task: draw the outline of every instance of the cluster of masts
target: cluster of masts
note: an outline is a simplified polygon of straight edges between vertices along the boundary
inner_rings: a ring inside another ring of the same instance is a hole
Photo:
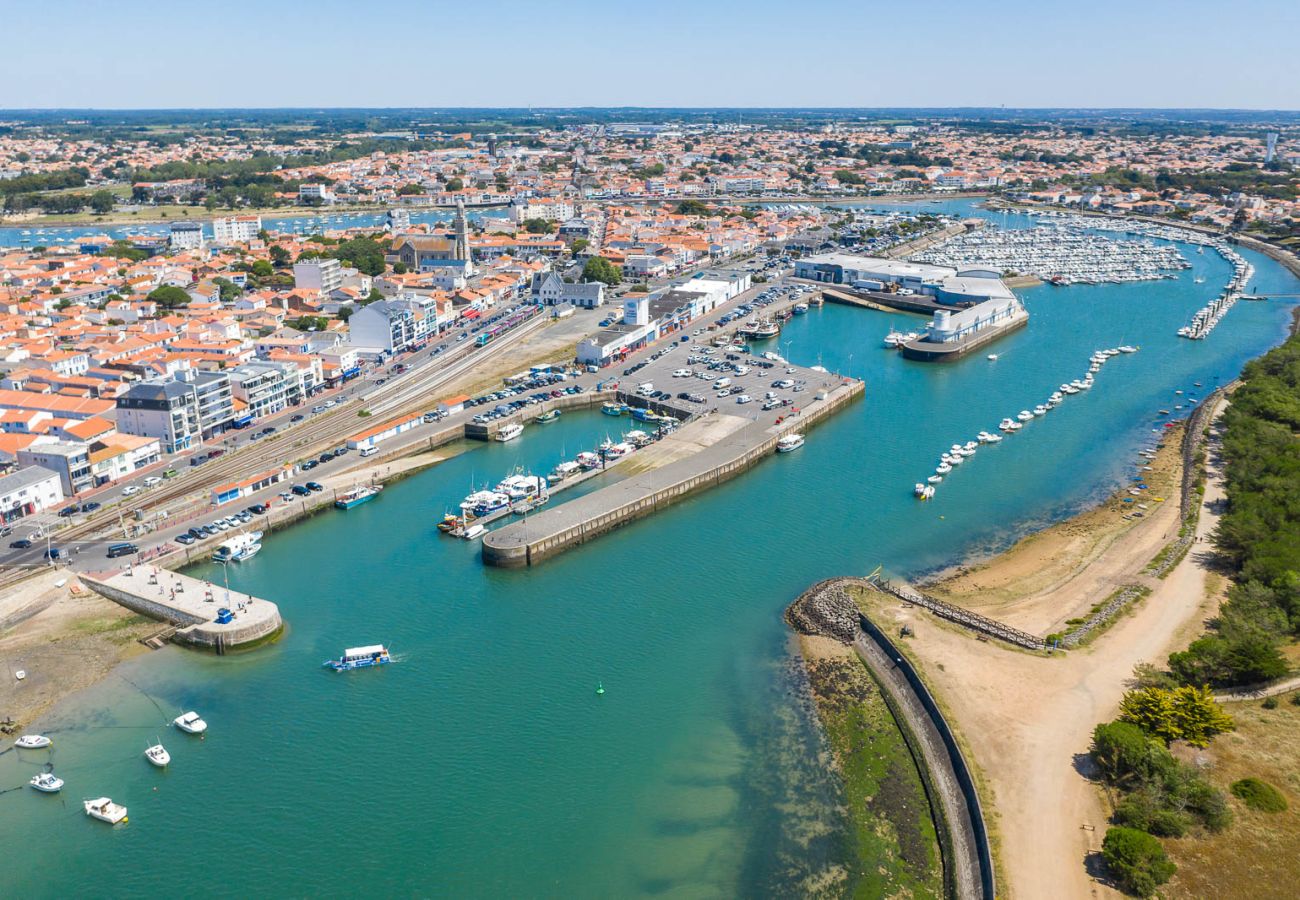
[[[1005,417],[997,428],[1006,434],[1014,434],[1023,428],[1024,424],[1046,414],[1063,402],[1066,396],[1073,395],[1089,390],[1093,385],[1095,376],[1106,362],[1117,355],[1135,353],[1139,348],[1127,345],[1099,350],[1090,357],[1088,372],[1082,377],[1061,385],[1045,402],[1030,409],[1023,409],[1013,417]],[[981,431],[974,440],[952,445],[948,450],[943,452],[933,474],[924,481],[914,484],[914,494],[918,499],[927,500],[935,496],[938,485],[968,458],[975,455],[980,444],[996,444],[1003,440],[1002,436],[993,432]],[[996,361],[998,355],[990,354],[989,361]]]
[[[1175,245],[1156,245],[1140,240],[1119,239],[1095,233],[1084,223],[1055,223],[1049,227],[1042,226],[1014,230],[988,228],[963,234],[913,257],[913,261],[954,267],[959,270],[974,268],[1033,275],[1057,285],[1116,283],[1174,278],[1175,271],[1191,267]]]
[[[1189,324],[1178,329],[1177,335],[1192,340],[1201,340],[1207,337],[1242,296],[1242,290],[1254,273],[1254,267],[1232,249],[1224,249],[1223,253],[1234,266],[1234,274],[1223,293],[1194,314]]]

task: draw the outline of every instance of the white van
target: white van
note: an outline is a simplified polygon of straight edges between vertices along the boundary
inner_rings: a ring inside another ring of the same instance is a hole
[[[636,391],[637,394],[644,396],[650,395],[654,390],[654,385],[650,381],[639,385]]]
[[[363,458],[377,454],[377,447],[372,445],[362,448],[359,453],[359,456]]]
[[[720,390],[727,387],[732,383],[730,378],[723,377],[714,382],[713,388],[716,390]]]

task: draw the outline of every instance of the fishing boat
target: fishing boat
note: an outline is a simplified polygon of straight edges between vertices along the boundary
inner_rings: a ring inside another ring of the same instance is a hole
[[[102,797],[94,800],[83,801],[85,812],[89,816],[114,825],[128,821],[127,808],[114,802],[109,798]]]
[[[55,776],[49,772],[43,772],[32,777],[29,781],[29,785],[39,791],[47,793],[55,793],[62,789],[64,785],[64,780]]]
[[[801,315],[806,314],[809,310],[809,304],[802,302],[798,302],[792,308],[793,315]]]
[[[772,338],[778,335],[781,329],[779,324],[774,319],[766,319],[754,322],[749,322],[737,330],[737,334],[746,338],[754,340],[762,340]]]
[[[623,415],[625,408],[622,404],[612,403],[604,403],[600,409],[603,414],[617,417]]]
[[[471,513],[475,516],[482,517],[507,506],[511,499],[504,492],[483,490],[471,493],[461,502],[460,507],[463,513]]]
[[[601,457],[595,452],[585,451],[578,454],[576,458],[576,462],[581,469],[590,470],[600,467]]]
[[[635,448],[630,443],[624,442],[617,442],[602,447],[602,454],[606,460],[611,461],[619,459],[631,453]]]
[[[556,421],[561,416],[561,411],[556,409],[552,409],[537,417],[535,421],[538,423],[545,424]]]
[[[792,452],[802,447],[806,441],[802,434],[794,433],[779,438],[777,442],[776,449],[777,453],[787,453]]]
[[[147,748],[144,752],[145,758],[153,765],[160,768],[164,768],[170,763],[171,759],[168,752],[160,742]]]
[[[192,734],[201,734],[205,732],[207,728],[207,724],[195,711],[189,711],[177,717],[173,720],[173,724],[182,730]]]
[[[578,473],[582,469],[578,462],[571,461],[563,461],[556,465],[556,466],[548,476],[548,481],[552,484],[558,483]]]
[[[515,422],[511,422],[501,426],[494,439],[499,442],[507,442],[515,439],[523,432],[524,427],[521,423]]]
[[[545,492],[547,485],[546,479],[541,476],[527,475],[520,473],[510,475],[495,486],[496,492],[505,494],[510,502],[514,502],[534,498]]]
[[[467,523],[449,533],[453,536],[465,540],[473,540],[483,535],[487,532],[487,528],[480,523]]]
[[[645,431],[639,430],[631,430],[624,435],[624,439],[635,447],[640,448],[649,444],[652,439]]]
[[[263,532],[257,531],[236,535],[222,542],[214,553],[212,559],[217,562],[225,563],[246,561],[256,555],[262,548],[260,541]]]
[[[52,739],[46,736],[32,734],[34,735],[22,735],[15,741],[14,746],[20,749],[41,749],[48,748],[52,743]]]
[[[371,500],[382,491],[382,485],[355,485],[338,495],[335,500],[334,506],[339,509],[348,510],[367,502]]]
[[[372,645],[362,647],[346,649],[340,659],[325,661],[322,665],[335,671],[346,671],[383,665],[391,663],[391,656],[388,650],[382,645]]]

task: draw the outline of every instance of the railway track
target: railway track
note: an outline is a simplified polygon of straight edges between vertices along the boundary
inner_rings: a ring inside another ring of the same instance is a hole
[[[369,394],[340,402],[336,408],[261,441],[225,452],[222,456],[199,467],[193,467],[129,503],[120,503],[58,533],[58,540],[91,539],[97,532],[118,528],[118,518],[128,505],[131,510],[154,510],[186,500],[198,504],[215,485],[319,453],[334,446],[369,422],[376,422],[427,407],[431,394],[514,346],[550,322],[542,313],[480,349],[469,342],[440,361],[440,365],[415,370],[408,379],[402,379],[391,392],[374,387]],[[372,415],[361,421],[356,414],[367,409]]]

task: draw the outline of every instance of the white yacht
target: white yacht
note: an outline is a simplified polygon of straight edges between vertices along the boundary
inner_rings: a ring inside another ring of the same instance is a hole
[[[110,798],[102,797],[94,800],[83,801],[85,812],[89,816],[114,825],[128,820],[126,807],[113,802]]]
[[[55,793],[62,789],[64,785],[64,781],[49,772],[43,772],[32,777],[29,781],[30,786],[39,791],[47,793]]]
[[[577,462],[571,461],[564,461],[556,465],[552,472],[547,476],[551,484],[556,484],[572,476],[580,471],[581,467]]]
[[[495,439],[500,442],[508,442],[518,437],[522,434],[524,427],[521,423],[515,422],[504,424],[497,433]]]
[[[179,716],[174,719],[174,724],[182,730],[192,734],[201,734],[207,730],[207,723],[201,718],[197,712],[189,711]]]
[[[14,746],[21,749],[41,749],[48,748],[52,743],[52,739],[45,735],[22,735],[16,740]]]
[[[170,756],[168,752],[160,742],[147,748],[144,753],[147,760],[153,765],[160,768],[166,767],[170,762]]]
[[[214,561],[226,563],[247,561],[257,554],[262,548],[260,541],[263,533],[259,530],[236,535],[222,542],[215,551],[212,557]]]
[[[795,433],[784,436],[778,439],[776,449],[778,453],[787,453],[792,452],[802,447],[806,441],[802,434]]]

